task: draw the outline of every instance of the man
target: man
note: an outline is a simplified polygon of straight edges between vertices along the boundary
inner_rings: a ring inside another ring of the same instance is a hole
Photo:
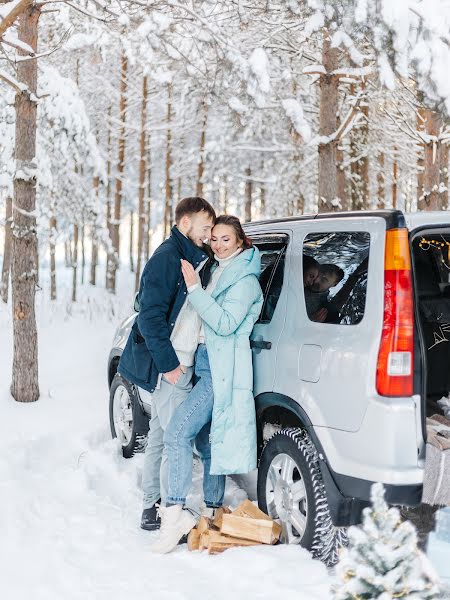
[[[183,402],[192,387],[194,356],[198,346],[201,324],[201,320],[187,301],[187,290],[181,271],[181,258],[189,261],[201,276],[201,284],[206,287],[209,276],[209,263],[203,241],[209,240],[216,216],[213,208],[205,199],[191,196],[180,201],[175,210],[175,225],[172,229],[170,237],[157,248],[143,270],[139,292],[139,312],[120,360],[118,371],[129,381],[137,385],[144,411],[151,416],[144,462],[142,481],[144,495],[141,528],[149,530],[159,529],[160,523],[155,506],[161,499],[164,503],[167,490],[167,458],[163,450],[163,439],[164,431],[177,407]]]
[[[329,293],[329,289],[337,285],[344,278],[344,271],[336,265],[332,264],[321,264],[319,267],[319,273],[310,287],[305,287],[304,291],[307,313],[310,319],[317,322],[323,322],[327,319],[329,302],[328,299]]]

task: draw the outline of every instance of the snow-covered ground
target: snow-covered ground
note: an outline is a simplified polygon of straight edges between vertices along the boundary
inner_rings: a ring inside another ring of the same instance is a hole
[[[323,600],[331,598],[330,587],[331,579],[325,567],[301,548],[284,546],[234,549],[217,556],[188,552],[184,545],[168,556],[153,556],[148,549],[155,535],[139,529],[141,505],[140,487],[142,455],[130,460],[123,459],[117,443],[110,439],[106,363],[115,326],[129,311],[133,287],[132,278],[120,273],[121,287],[117,298],[111,298],[102,290],[86,286],[79,290],[79,302],[70,303],[70,273],[62,268],[58,271],[60,297],[54,307],[49,300],[47,274],[42,270],[42,290],[38,295],[38,314],[41,400],[33,404],[17,404],[9,395],[12,353],[12,331],[10,307],[0,306],[0,438],[2,442],[0,457],[0,597],[10,600],[115,600],[140,597],[162,600],[252,598],[277,598],[301,600]],[[232,503],[242,499],[242,492],[231,482],[227,489],[227,500]]]

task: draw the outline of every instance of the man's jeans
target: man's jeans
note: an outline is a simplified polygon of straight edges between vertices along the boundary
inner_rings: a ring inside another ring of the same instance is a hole
[[[203,487],[205,504],[209,507],[217,507],[222,506],[225,486],[225,476],[219,475],[210,475],[211,449],[209,438],[214,398],[211,374],[206,345],[200,343],[195,358],[195,373],[199,380],[186,399],[176,410],[164,433],[164,443],[168,458],[168,485],[167,502],[171,504],[184,504],[192,483],[192,473],[193,461],[192,442],[194,441],[203,463],[204,469]]]
[[[176,385],[172,385],[162,378],[160,388],[155,390],[152,394],[139,387],[139,393],[144,410],[147,414],[151,415],[145,453],[142,480],[142,486],[144,494],[143,503],[143,509],[151,508],[161,497],[161,502],[165,504],[167,493],[167,456],[164,450],[163,436],[168,424],[178,407],[184,402],[192,388],[193,367],[186,367],[186,373],[181,376]]]

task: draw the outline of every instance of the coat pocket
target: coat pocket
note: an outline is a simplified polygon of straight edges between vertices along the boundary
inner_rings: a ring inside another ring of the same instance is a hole
[[[147,347],[144,339],[134,328],[131,333],[131,352],[134,368],[134,373],[137,378],[145,382],[149,382],[152,363],[152,359]]]

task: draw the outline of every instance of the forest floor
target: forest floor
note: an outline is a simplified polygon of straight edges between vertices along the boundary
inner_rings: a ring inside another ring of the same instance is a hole
[[[0,459],[0,589],[3,597],[15,600],[112,600],[147,596],[158,600],[181,600],[245,598],[282,598],[286,600],[324,600],[331,598],[330,587],[332,579],[324,566],[299,547],[287,546],[237,548],[216,556],[188,552],[186,544],[167,556],[153,556],[148,549],[156,534],[140,530],[142,454],[130,460],[123,459],[118,443],[111,439],[108,414],[107,359],[115,328],[122,318],[129,314],[133,292],[132,277],[120,272],[121,287],[116,299],[90,285],[80,286],[78,303],[70,302],[70,272],[63,267],[58,270],[59,300],[54,304],[49,301],[47,273],[41,270],[42,288],[37,297],[37,314],[39,337],[40,400],[32,404],[18,404],[11,399],[9,392],[12,356],[12,331],[10,307],[0,306],[0,322],[2,357],[0,365],[0,438],[3,444]],[[231,481],[227,487],[226,502],[236,504],[246,497]],[[197,472],[194,495],[199,493],[199,476]]]

